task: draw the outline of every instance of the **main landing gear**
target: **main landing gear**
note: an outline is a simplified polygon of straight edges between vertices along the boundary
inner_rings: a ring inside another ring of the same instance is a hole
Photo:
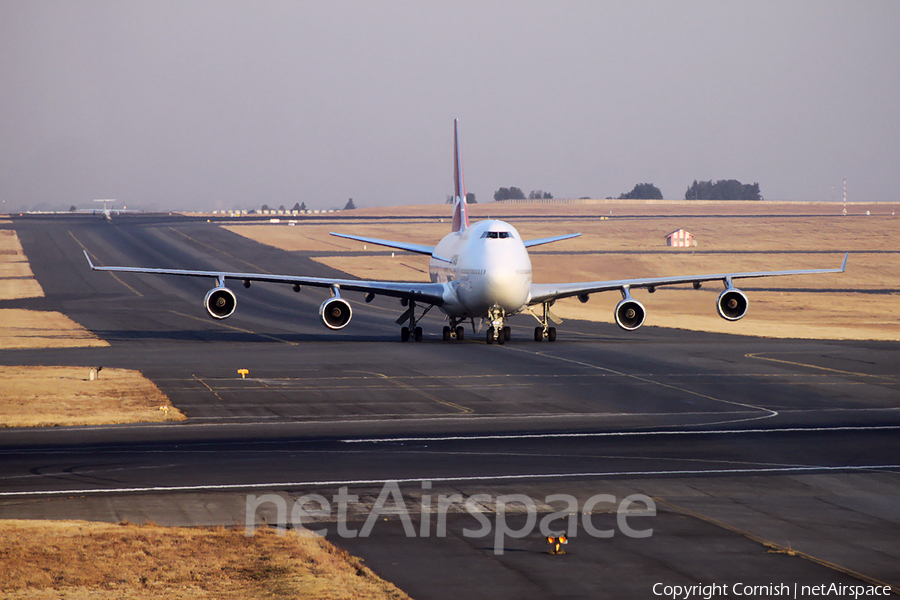
[[[451,318],[451,322],[449,326],[443,326],[443,340],[446,341],[454,340],[460,341],[464,340],[465,331],[460,321]]]
[[[415,342],[422,342],[423,335],[423,331],[421,327],[415,327],[411,331],[409,327],[405,326],[401,328],[401,341],[406,342],[410,340],[411,334]]]
[[[408,320],[409,325],[401,328],[401,342],[407,342],[411,337],[417,342],[421,342],[423,338],[423,328],[417,324],[433,306],[429,305],[417,319],[415,314],[416,304],[414,300],[410,300],[402,299],[401,304],[408,307],[407,311],[395,321],[399,324]]]
[[[537,319],[542,324],[534,329],[534,341],[539,342],[545,338],[552,343],[556,340],[556,328],[550,325],[551,320],[558,323],[562,321],[550,311],[551,302],[543,302],[543,317],[538,317],[532,313]]]

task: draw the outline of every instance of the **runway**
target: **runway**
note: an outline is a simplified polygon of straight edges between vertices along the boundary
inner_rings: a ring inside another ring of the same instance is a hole
[[[238,285],[236,315],[220,323],[208,318],[201,300],[213,281],[90,272],[81,251],[86,248],[98,264],[343,276],[300,254],[258,245],[198,218],[120,216],[111,223],[75,215],[20,218],[14,224],[46,298],[0,302],[0,306],[61,311],[112,344],[109,348],[0,351],[0,364],[100,365],[142,370],[190,419],[180,424],[0,430],[0,517],[153,520],[162,524],[243,524],[244,496],[273,492],[292,498],[315,492],[330,496],[343,486],[372,501],[386,481],[397,481],[417,499],[428,481],[434,493],[551,495],[644,494],[658,500],[652,539],[581,540],[562,569],[544,571],[540,533],[515,541],[517,552],[503,559],[459,534],[467,515],[451,518],[451,537],[407,540],[395,519],[366,540],[333,538],[416,598],[453,598],[461,571],[471,597],[649,597],[653,582],[762,580],[886,583],[900,589],[900,505],[900,343],[758,339],[646,327],[628,334],[611,325],[571,321],[561,324],[556,344],[531,342],[532,317],[516,316],[510,344],[487,346],[481,338],[443,343],[438,316],[426,317],[424,342],[402,344],[394,320],[404,310],[395,299],[377,298],[369,305],[353,294],[354,321],[340,333],[325,330],[316,313],[327,291],[258,284],[247,290]],[[767,555],[760,539],[799,550],[807,556]],[[599,293],[590,299],[599,311],[611,311],[617,298]],[[550,580],[577,577],[576,589],[555,589]]]

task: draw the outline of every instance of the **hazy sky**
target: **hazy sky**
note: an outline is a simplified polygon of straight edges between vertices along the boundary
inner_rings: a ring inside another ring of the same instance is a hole
[[[304,203],[311,208],[341,207],[350,196],[358,206],[439,203],[452,191],[452,122],[459,117],[467,190],[486,202],[500,186],[547,190],[557,197],[615,197],[641,182],[655,183],[667,198],[681,198],[694,179],[731,179],[759,183],[764,197],[774,200],[839,200],[845,175],[850,200],[900,201],[900,1],[627,0],[617,1],[339,1],[0,1],[0,197],[8,210],[24,205],[88,206],[93,198],[116,198],[127,204],[168,208],[225,208]]]

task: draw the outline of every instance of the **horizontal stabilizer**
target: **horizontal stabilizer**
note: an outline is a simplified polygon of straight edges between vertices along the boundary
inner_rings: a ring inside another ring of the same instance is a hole
[[[425,245],[394,241],[375,238],[330,232],[330,235],[362,242],[374,244],[431,256],[436,259],[445,262],[452,262],[451,260],[438,256],[434,255],[434,247]]]

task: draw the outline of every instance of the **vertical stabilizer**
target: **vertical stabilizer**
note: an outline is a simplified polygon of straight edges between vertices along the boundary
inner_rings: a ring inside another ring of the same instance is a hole
[[[462,165],[460,151],[458,124],[458,119],[454,119],[455,141],[454,178],[455,182],[454,203],[452,222],[452,232],[463,232],[469,225],[466,200]]]

